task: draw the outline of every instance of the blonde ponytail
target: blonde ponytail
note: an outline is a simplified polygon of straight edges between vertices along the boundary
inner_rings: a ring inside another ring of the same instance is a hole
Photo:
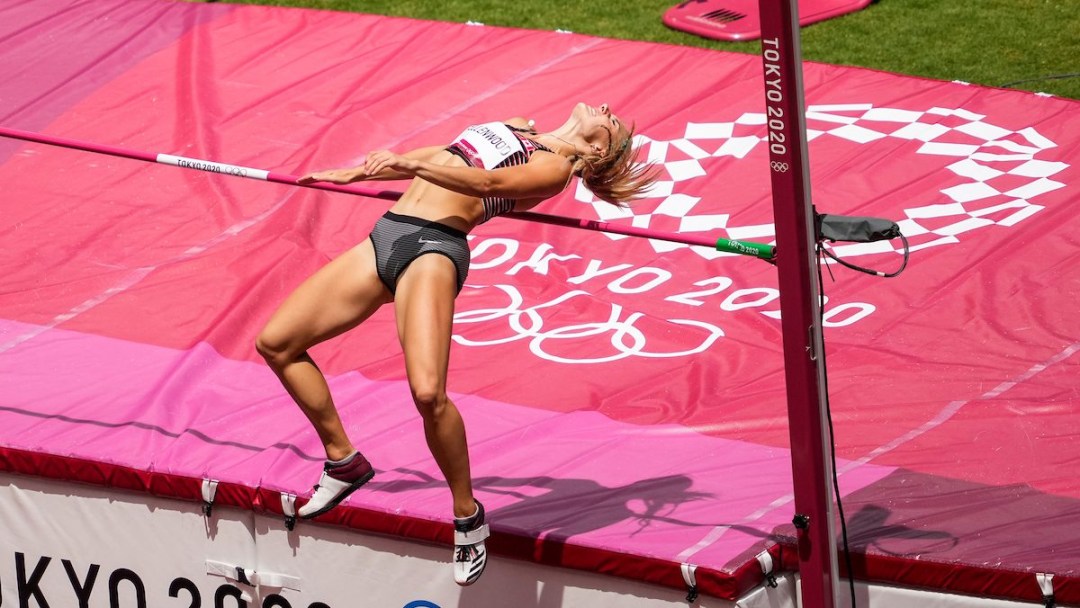
[[[631,127],[618,142],[613,140],[607,154],[602,156],[593,154],[578,156],[574,166],[575,173],[579,175],[586,187],[600,199],[618,206],[623,206],[644,194],[659,176],[661,168],[651,163],[641,164],[635,163],[639,150],[632,146],[635,127]]]

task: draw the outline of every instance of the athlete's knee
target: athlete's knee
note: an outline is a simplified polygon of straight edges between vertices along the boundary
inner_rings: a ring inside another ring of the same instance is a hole
[[[444,411],[448,402],[448,397],[438,382],[422,382],[410,381],[410,387],[413,400],[420,414],[425,418],[436,418]]]
[[[295,360],[304,353],[303,349],[296,348],[287,337],[276,332],[268,327],[262,331],[256,339],[255,344],[256,351],[261,355],[272,368],[279,369],[284,367]]]

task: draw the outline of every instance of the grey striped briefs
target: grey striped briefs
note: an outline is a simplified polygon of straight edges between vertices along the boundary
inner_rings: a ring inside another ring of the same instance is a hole
[[[445,255],[454,263],[457,271],[457,292],[461,291],[468,273],[471,256],[464,232],[437,222],[388,212],[375,223],[370,236],[375,252],[378,276],[392,293],[396,293],[397,282],[410,263],[422,255],[431,253]]]

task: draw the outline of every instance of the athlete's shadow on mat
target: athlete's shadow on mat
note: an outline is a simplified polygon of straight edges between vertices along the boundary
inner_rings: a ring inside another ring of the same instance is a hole
[[[886,523],[892,513],[889,509],[875,505],[866,505],[848,519],[849,543],[854,554],[864,554],[871,548],[878,552],[897,557],[910,557],[932,553],[945,553],[958,545],[960,539],[949,532],[920,529],[898,524],[890,524]]]
[[[877,553],[907,559],[946,554],[960,543],[960,537],[944,531],[917,528],[897,523],[886,523],[895,514],[890,509],[871,504],[862,507],[847,519],[851,565],[857,576],[868,571],[868,554]],[[856,588],[855,605],[860,606],[871,605],[868,587],[860,586]],[[788,525],[788,533],[794,529]]]
[[[627,521],[637,521],[638,528],[631,537],[655,522],[686,527],[713,527],[725,526],[755,537],[772,538],[769,533],[751,527],[710,522],[692,522],[669,516],[679,506],[689,502],[713,498],[713,494],[691,490],[693,480],[685,475],[672,475],[641,480],[622,486],[608,487],[590,479],[541,477],[518,478],[498,477],[482,477],[472,480],[476,492],[509,495],[520,499],[512,504],[489,510],[489,517],[497,528],[501,526],[543,536],[545,539],[563,541],[572,537]],[[444,488],[445,482],[420,471],[398,468],[395,472],[414,476],[416,480],[398,480],[380,483],[372,481],[364,489],[395,493],[421,489]]]

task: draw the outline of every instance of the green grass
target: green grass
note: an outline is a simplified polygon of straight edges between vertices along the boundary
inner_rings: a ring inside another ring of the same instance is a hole
[[[807,60],[865,67],[944,80],[959,80],[993,86],[1039,78],[1011,86],[1080,100],[1080,0],[878,0],[864,10],[802,29],[803,57]],[[714,41],[669,29],[661,22],[661,15],[678,0],[563,0],[558,2],[529,0],[251,0],[247,3],[361,12],[455,22],[476,21],[491,25],[551,30],[560,29],[611,38],[641,40],[749,53],[761,52],[757,41],[735,43]],[[1064,74],[1079,74],[1068,78],[1046,78]]]

